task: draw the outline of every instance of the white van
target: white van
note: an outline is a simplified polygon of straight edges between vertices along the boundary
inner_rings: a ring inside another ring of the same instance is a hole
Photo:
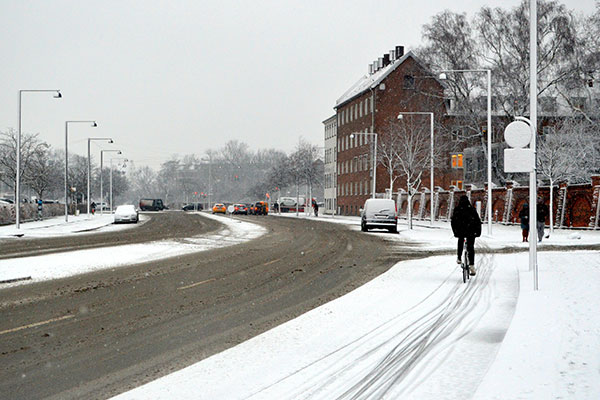
[[[375,199],[371,198],[365,202],[361,216],[361,230],[364,232],[374,228],[383,229],[387,229],[393,233],[397,233],[397,209],[395,201],[391,199]]]

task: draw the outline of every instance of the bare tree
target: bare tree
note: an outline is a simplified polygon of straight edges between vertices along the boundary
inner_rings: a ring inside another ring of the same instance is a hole
[[[34,153],[32,158],[30,167],[31,173],[27,180],[27,184],[34,190],[38,199],[44,199],[44,196],[50,191],[57,191],[61,184],[63,175],[62,174],[63,161],[59,158],[59,154],[50,150],[49,146],[40,146]]]
[[[0,178],[4,183],[15,191],[15,199],[16,197],[16,160],[17,132],[12,128],[5,132],[0,132]],[[29,134],[25,133],[21,135],[21,162],[20,160],[22,182],[26,183],[32,178],[32,165],[34,156],[48,147],[46,143],[40,141],[37,134]]]
[[[420,186],[423,173],[427,168],[430,162],[430,127],[428,123],[423,122],[423,118],[406,118],[401,122],[394,122],[390,124],[389,130],[390,134],[398,137],[397,150],[398,168],[401,174],[406,180],[406,186],[408,194],[408,223],[409,229],[412,229],[412,196]]]

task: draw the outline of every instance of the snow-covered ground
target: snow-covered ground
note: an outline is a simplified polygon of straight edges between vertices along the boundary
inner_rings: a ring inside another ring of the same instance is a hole
[[[117,397],[121,399],[382,399],[550,399],[600,399],[600,301],[600,251],[539,252],[539,291],[534,291],[527,252],[477,255],[478,275],[464,285],[454,256],[438,256],[400,262],[386,273],[348,294],[237,346]],[[418,222],[410,233],[401,223],[401,234],[371,233],[419,249],[453,249],[456,243],[446,222],[430,228],[427,222]],[[524,247],[519,228],[494,225],[493,234],[477,240],[480,248]],[[600,244],[600,232],[556,231],[540,245]],[[359,229],[357,218],[327,217],[318,220],[347,224],[353,229]]]
[[[83,232],[94,232],[120,230],[136,226],[134,225],[125,224],[113,225],[113,214],[97,214],[89,218],[86,215],[82,214],[78,216],[69,216],[69,221],[65,222],[65,217],[61,216],[49,218],[39,221],[28,222],[20,224],[20,229],[16,229],[15,224],[0,226],[0,238],[15,237],[39,237],[62,236],[73,234],[79,234]],[[140,215],[140,222],[143,222],[148,218],[144,215]]]
[[[202,251],[214,248],[234,245],[263,235],[267,230],[259,226],[235,219],[203,213],[205,217],[216,219],[225,225],[223,229],[213,233],[183,239],[158,241],[153,242],[56,253],[46,255],[0,260],[0,282],[32,277],[30,279],[2,285],[2,288],[22,284],[45,280],[60,278],[97,270],[111,268]],[[60,235],[67,235],[98,228],[100,223],[111,224],[113,216],[94,219],[82,219],[66,224],[63,217],[62,222],[42,224],[33,222],[21,225],[21,230],[29,236]],[[101,231],[123,229],[122,227],[136,225],[106,225]],[[140,214],[141,222],[150,217]],[[0,236],[4,233],[0,227]],[[12,232],[7,227],[6,232]]]

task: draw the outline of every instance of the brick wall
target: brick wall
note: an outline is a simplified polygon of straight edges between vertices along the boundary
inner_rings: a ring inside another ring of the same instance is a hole
[[[590,183],[574,185],[561,184],[553,187],[553,218],[555,228],[581,228],[600,229],[600,224],[598,220],[600,213],[600,176],[593,176]],[[492,189],[492,222],[515,224],[519,223],[518,214],[525,203],[529,203],[529,188],[525,186],[517,186],[512,182],[508,182],[505,187]],[[439,220],[449,220],[453,207],[457,204],[460,196],[467,195],[474,206],[478,200],[481,204],[482,221],[487,221],[487,190],[483,188],[476,188],[471,185],[465,190],[457,190],[453,188],[446,190],[438,186],[434,193],[434,208],[435,218]],[[424,189],[415,194],[412,199],[413,219],[429,219],[430,206],[429,202],[431,197],[428,189]],[[399,213],[402,218],[407,216],[408,195],[404,192],[400,192],[397,197]],[[547,206],[550,202],[550,187],[541,185],[538,189],[538,198],[540,195]],[[546,220],[546,225],[551,224],[549,215]]]

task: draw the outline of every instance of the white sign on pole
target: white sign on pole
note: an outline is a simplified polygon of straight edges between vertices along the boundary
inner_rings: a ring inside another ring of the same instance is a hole
[[[512,148],[504,150],[504,171],[508,173],[528,172],[529,173],[533,172],[535,167],[535,155],[533,150],[525,147],[529,145],[532,138],[532,134],[530,125],[522,121],[513,121],[505,128],[504,135],[505,141]]]
[[[509,173],[528,172],[533,172],[535,164],[535,157],[534,152],[530,149],[517,149],[504,149],[504,172]]]

